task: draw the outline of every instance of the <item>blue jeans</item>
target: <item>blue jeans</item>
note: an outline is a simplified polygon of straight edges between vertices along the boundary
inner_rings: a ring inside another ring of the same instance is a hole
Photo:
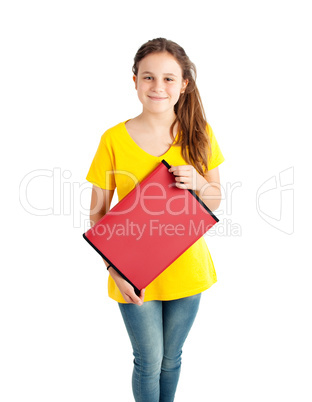
[[[196,295],[169,301],[150,301],[144,302],[142,306],[118,303],[133,349],[134,361],[134,366],[132,378],[132,388],[134,397],[136,402],[173,402],[180,374],[182,348],[185,341],[195,319],[198,310],[201,293]]]

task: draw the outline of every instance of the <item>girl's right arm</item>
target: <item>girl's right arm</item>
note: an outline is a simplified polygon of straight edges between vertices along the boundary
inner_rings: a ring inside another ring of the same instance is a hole
[[[93,226],[109,211],[114,192],[114,190],[103,189],[94,185],[93,184],[92,190],[90,210],[90,221],[91,227]],[[133,286],[123,279],[119,273],[111,266],[108,270],[120,291],[124,299],[128,303],[132,303],[142,305],[144,300],[145,289],[142,290],[139,297],[135,294]],[[103,259],[107,268],[108,263]]]

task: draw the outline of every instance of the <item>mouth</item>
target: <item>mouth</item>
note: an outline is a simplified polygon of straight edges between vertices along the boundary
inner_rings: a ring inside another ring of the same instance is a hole
[[[165,97],[162,97],[148,96],[151,100],[156,101],[162,101],[168,98]]]

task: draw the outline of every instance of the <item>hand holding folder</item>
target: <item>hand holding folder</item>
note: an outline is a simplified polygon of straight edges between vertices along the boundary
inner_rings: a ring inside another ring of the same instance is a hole
[[[180,189],[176,187],[174,175],[168,171],[170,165],[163,159],[160,164],[140,183],[133,189],[117,204],[109,211],[91,228],[82,235],[86,241],[126,280],[133,286],[137,295],[168,267],[185,251],[214,225],[219,220],[193,190]]]

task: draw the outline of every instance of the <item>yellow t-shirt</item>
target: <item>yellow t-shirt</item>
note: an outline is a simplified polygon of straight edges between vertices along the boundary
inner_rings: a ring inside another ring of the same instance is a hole
[[[171,165],[185,165],[186,161],[182,158],[180,146],[171,146],[163,155],[156,157],[146,152],[132,139],[127,130],[124,121],[107,130],[102,136],[97,150],[86,178],[91,183],[101,188],[114,190],[117,186],[117,192],[119,201],[129,193],[137,183],[142,181],[164,159]],[[207,289],[217,281],[215,269],[205,239],[201,237],[152,282],[146,288],[144,301],[155,300],[172,300],[197,294]],[[208,132],[211,143],[211,157],[208,161],[208,170],[213,169],[223,162],[224,158],[209,124],[207,124]],[[110,274],[108,280],[108,296],[121,303],[126,303]]]

